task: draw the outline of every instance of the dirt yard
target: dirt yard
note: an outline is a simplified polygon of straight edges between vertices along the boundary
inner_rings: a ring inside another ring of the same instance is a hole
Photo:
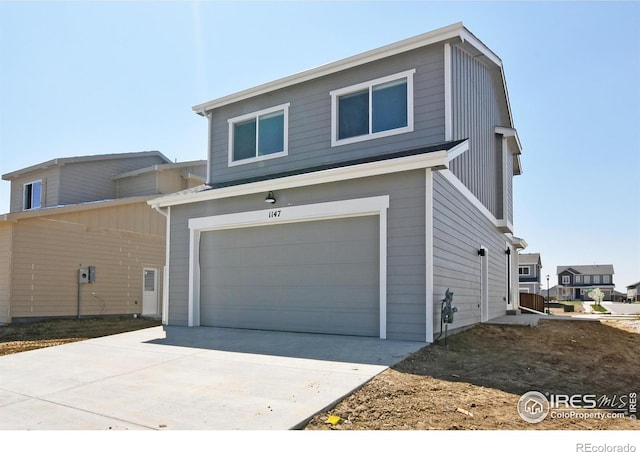
[[[5,325],[0,325],[0,356],[20,352],[72,342],[115,334],[156,326],[162,324],[158,321],[131,317],[117,317],[77,319],[61,319]]]
[[[526,429],[563,430],[598,430],[603,429],[640,430],[640,422],[628,416],[622,419],[569,418],[561,419],[557,415],[564,413],[554,408],[543,421],[532,425],[521,419],[517,411],[519,397],[529,391],[538,391],[546,395],[596,395],[599,401],[603,395],[629,407],[630,393],[640,393],[640,320],[595,322],[583,321],[541,320],[536,327],[511,325],[507,326],[483,324],[449,337],[447,346],[437,345],[425,347],[394,367],[382,373],[328,411],[314,417],[305,428],[311,430],[327,429],[344,430],[522,430]],[[578,415],[609,414],[605,411],[578,409]]]
[[[519,417],[516,407],[521,394],[534,390],[547,394],[591,394],[623,397],[628,402],[630,393],[639,392],[640,320],[596,322],[578,321],[542,320],[537,327],[519,326],[480,325],[449,337],[447,346],[439,344],[424,348],[375,378],[327,412],[315,416],[305,428],[311,430],[327,429],[346,430],[474,430],[538,429],[557,430],[573,429],[586,430],[610,429],[623,430],[639,430],[640,422],[626,417],[622,419],[553,419],[549,416],[538,424],[527,423]],[[158,321],[122,317],[118,318],[56,320],[0,326],[0,355],[14,353],[160,325]]]

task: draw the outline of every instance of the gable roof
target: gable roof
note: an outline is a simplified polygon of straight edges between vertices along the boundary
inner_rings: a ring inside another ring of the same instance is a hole
[[[27,167],[2,175],[2,179],[9,181],[16,178],[34,171],[45,169],[56,166],[62,166],[73,163],[80,163],[116,159],[134,158],[155,156],[167,163],[171,163],[171,161],[159,151],[141,151],[143,152],[120,153],[73,157],[57,158]]]
[[[539,253],[520,253],[518,259],[519,264],[524,265],[542,265],[541,262],[541,257]]]
[[[638,281],[638,282],[631,284],[625,287],[628,289],[631,289],[636,288],[640,286],[640,281]]]
[[[607,264],[602,265],[591,265],[569,266],[557,266],[557,273],[558,275],[565,271],[569,271],[574,274],[597,275],[603,275],[608,274],[613,275],[614,273],[613,265]]]
[[[513,118],[501,59],[466,28],[461,21],[429,32],[346,58],[295,74],[197,105],[191,108],[198,114],[205,116],[207,111],[226,105],[284,88],[332,74],[348,69],[437,43],[452,42],[462,42],[475,58],[480,58],[499,69],[511,127],[513,127]]]

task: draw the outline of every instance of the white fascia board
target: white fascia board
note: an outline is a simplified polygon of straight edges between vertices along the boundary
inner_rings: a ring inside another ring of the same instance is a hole
[[[193,111],[203,116],[208,110],[243,100],[266,93],[325,76],[358,66],[436,43],[456,38],[461,39],[462,35],[466,30],[461,22],[445,27],[359,54],[311,69],[286,77],[204,103],[192,107]]]
[[[449,164],[449,163],[457,157],[469,150],[469,142],[470,141],[466,140],[465,141],[459,144],[451,149],[447,152],[447,168]]]
[[[464,184],[453,172],[448,169],[446,169],[440,172],[444,177],[450,183],[484,216],[501,232],[506,233],[513,233],[513,224],[507,220],[502,219],[498,220]]]
[[[182,195],[170,195],[166,197],[153,199],[148,202],[151,206],[165,207],[170,206],[252,194],[271,191],[288,189],[367,177],[426,168],[442,169],[447,167],[447,151],[443,150],[411,156],[319,171],[312,173],[308,173],[233,186],[208,190]]]
[[[516,129],[515,128],[507,127],[496,126],[494,130],[496,134],[500,134],[504,136],[504,137],[513,138],[516,144],[516,150],[512,154],[522,154],[522,148],[520,139]]]

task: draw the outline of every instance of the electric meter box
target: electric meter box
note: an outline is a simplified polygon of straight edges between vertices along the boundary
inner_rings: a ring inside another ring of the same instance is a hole
[[[89,282],[89,270],[85,268],[82,268],[78,269],[78,282],[81,284],[85,284]]]

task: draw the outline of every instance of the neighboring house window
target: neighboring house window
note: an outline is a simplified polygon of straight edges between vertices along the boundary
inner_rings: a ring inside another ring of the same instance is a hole
[[[610,283],[610,276],[608,275],[603,275],[603,283],[608,284]]]
[[[38,180],[30,183],[24,184],[23,193],[23,209],[25,210],[36,209],[41,208],[42,188],[42,181]]]
[[[594,274],[593,279],[594,284],[599,284],[600,282],[600,277],[599,275],[595,275]]]
[[[288,109],[290,104],[286,104],[229,119],[229,165],[232,166],[287,155],[288,149]]]
[[[566,285],[570,284],[570,277],[567,275],[563,275],[562,278],[562,284]]]
[[[529,267],[519,267],[519,274],[524,276],[528,276],[530,273],[530,271]]]
[[[413,131],[413,76],[415,69],[405,72],[351,86],[337,90],[331,92],[332,112],[332,146],[351,143]]]
[[[584,283],[586,284],[590,284],[591,280],[590,281],[590,277],[589,275],[585,275],[584,278]]]
[[[575,275],[574,280],[575,278],[575,282],[576,284],[581,282],[581,278],[580,275]]]

